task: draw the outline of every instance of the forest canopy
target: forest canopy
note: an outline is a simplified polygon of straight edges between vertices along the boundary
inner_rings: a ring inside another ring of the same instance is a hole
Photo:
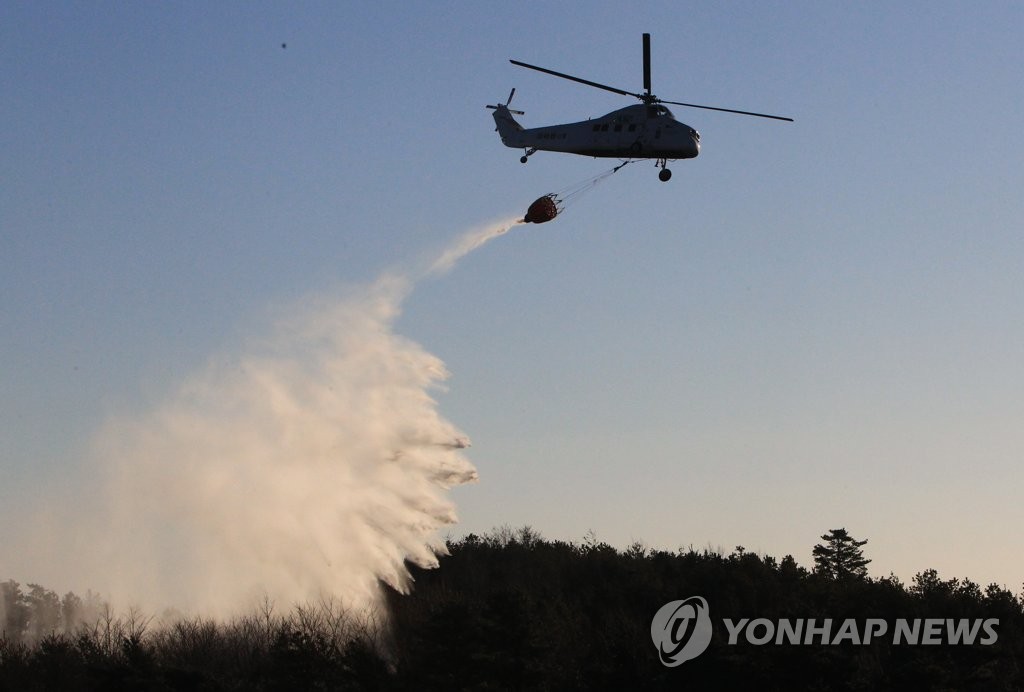
[[[620,551],[590,535],[581,542],[548,541],[527,526],[447,541],[450,554],[435,571],[411,567],[416,581],[409,596],[385,588],[387,613],[353,613],[334,600],[285,608],[267,602],[259,612],[228,622],[130,613],[115,616],[95,594],[60,596],[38,585],[1,582],[0,689],[54,689],[665,689],[681,687],[844,690],[909,689],[1019,689],[1024,683],[1024,598],[994,584],[983,587],[967,579],[944,579],[932,568],[917,573],[908,586],[894,576],[869,577],[862,542],[834,528],[815,549],[815,567],[807,570],[788,555],[778,559],[737,548],[728,554],[708,549],[652,550],[637,542]],[[674,669],[662,665],[651,637],[651,618],[667,602],[695,595],[705,598],[716,623],[726,618],[866,620],[937,619],[997,620],[998,639],[990,644],[921,646],[895,645],[882,637],[857,645],[755,645],[742,639],[730,646],[726,629],[716,626],[706,652]]]

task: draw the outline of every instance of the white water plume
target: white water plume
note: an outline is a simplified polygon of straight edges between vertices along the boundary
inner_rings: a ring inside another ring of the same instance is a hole
[[[193,376],[154,410],[109,421],[97,437],[91,474],[97,481],[96,505],[82,516],[83,497],[74,497],[65,516],[51,512],[45,545],[50,573],[60,573],[60,581],[103,591],[118,601],[139,604],[153,612],[168,607],[214,615],[229,615],[266,596],[282,606],[327,597],[340,598],[355,608],[374,604],[380,598],[379,579],[402,590],[409,586],[405,560],[426,567],[437,566],[437,555],[446,552],[437,531],[458,519],[446,489],[478,479],[476,470],[461,450],[469,443],[463,433],[440,415],[431,393],[448,375],[443,363],[416,343],[392,331],[403,301],[419,279],[447,272],[462,257],[515,224],[508,221],[464,234],[423,271],[385,274],[370,285],[346,293],[343,297],[311,300],[241,354],[220,359]],[[14,552],[2,560],[15,562]]]
[[[452,269],[459,259],[476,249],[497,236],[503,234],[522,221],[516,221],[503,223],[478,231],[473,231],[465,234],[449,248],[442,253],[430,266],[427,275],[434,276],[442,275]]]

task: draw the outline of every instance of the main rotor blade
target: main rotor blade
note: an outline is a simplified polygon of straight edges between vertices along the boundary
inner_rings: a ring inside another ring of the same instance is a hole
[[[658,102],[688,107],[740,114],[773,119],[791,122],[795,122],[792,118],[780,116],[758,113],[738,110],[714,107],[664,100],[658,99]]]
[[[646,93],[649,97],[651,94],[651,82],[650,59],[650,33],[643,33],[643,85]]]
[[[517,65],[580,83],[591,86],[622,95],[632,96],[640,99],[644,99],[643,95],[587,80],[545,68],[536,66],[510,59],[511,63]]]

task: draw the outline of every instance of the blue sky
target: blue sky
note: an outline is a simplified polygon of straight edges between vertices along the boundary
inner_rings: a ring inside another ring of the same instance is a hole
[[[46,506],[46,488],[70,482],[94,435],[107,418],[154,406],[209,359],[234,352],[282,306],[340,285],[358,285],[442,249],[465,230],[522,212],[532,199],[607,169],[606,161],[539,152],[524,166],[500,143],[485,105],[504,98],[513,86],[526,126],[579,120],[630,104],[628,99],[511,66],[510,57],[627,89],[641,91],[641,33],[651,32],[653,91],[662,98],[792,116],[794,124],[681,108],[675,116],[702,132],[701,157],[675,164],[671,182],[660,183],[650,162],[626,167],[547,226],[517,228],[465,258],[450,274],[418,284],[395,328],[444,360],[452,375],[439,410],[470,435],[481,482],[453,491],[462,521],[453,534],[528,523],[549,537],[579,540],[589,530],[619,547],[635,539],[660,548],[738,546],[811,564],[810,548],[827,529],[843,526],[868,541],[871,573],[909,577],[925,568],[1019,590],[1024,574],[1018,534],[1024,450],[1024,281],[1021,43],[1024,10],[1019,3],[651,3],[629,9],[621,3],[330,3],[116,4],[8,2],[0,10],[0,177],[0,475],[0,504]]]

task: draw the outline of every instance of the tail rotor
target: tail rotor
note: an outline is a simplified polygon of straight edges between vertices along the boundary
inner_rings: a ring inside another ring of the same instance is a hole
[[[515,89],[513,87],[505,104],[491,105],[487,105],[486,108],[493,109],[498,109],[499,107],[503,107],[507,108],[511,101],[515,93]],[[513,114],[524,115],[525,113],[519,110],[510,110],[509,108],[509,112]]]

